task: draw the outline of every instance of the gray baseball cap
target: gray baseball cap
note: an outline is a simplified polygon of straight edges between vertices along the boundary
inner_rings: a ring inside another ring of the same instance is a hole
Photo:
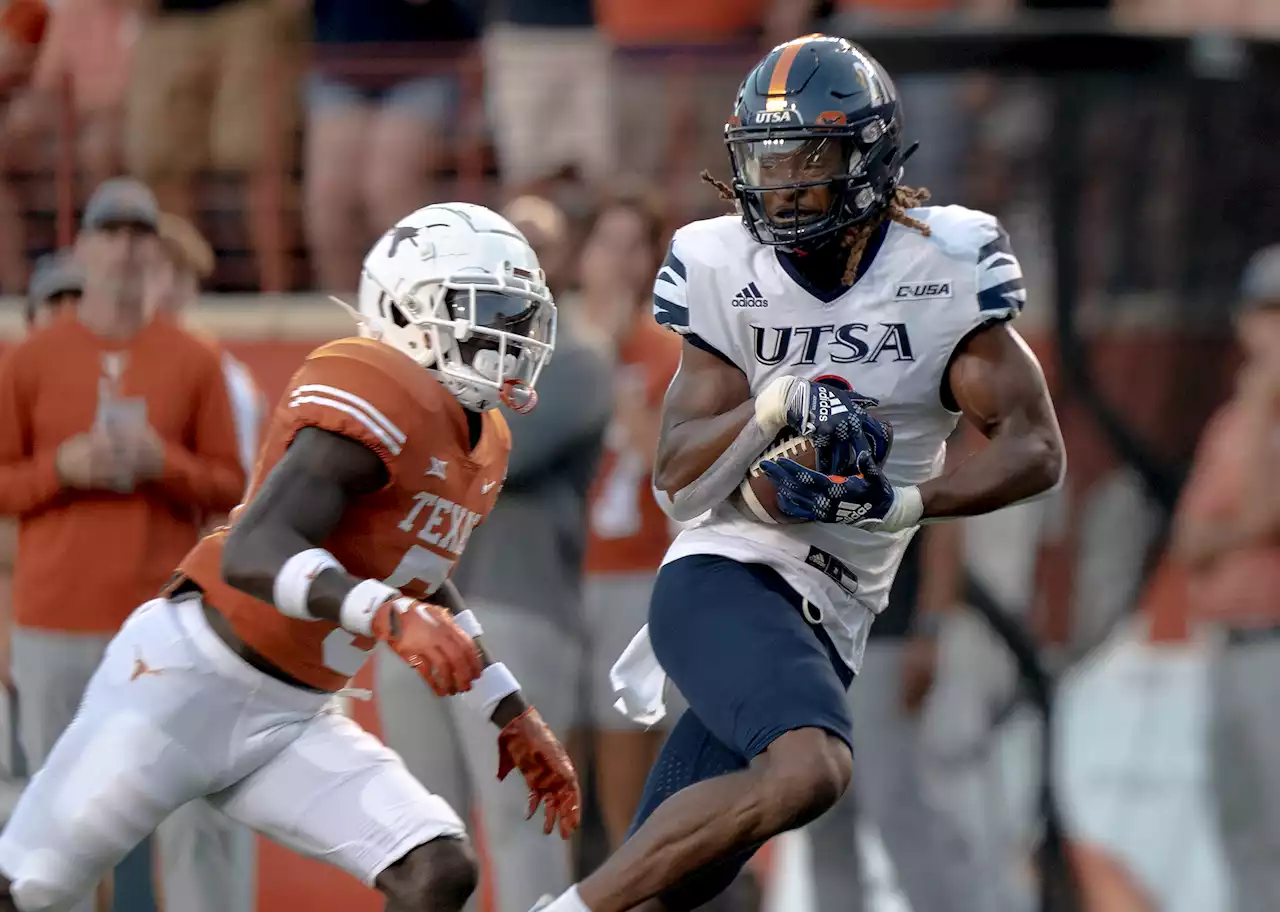
[[[34,304],[41,304],[58,295],[70,293],[78,294],[83,292],[83,277],[78,266],[67,249],[39,257],[34,266],[28,289],[28,298]]]
[[[86,204],[82,220],[82,229],[95,230],[109,225],[131,224],[157,231],[159,218],[159,208],[155,196],[145,184],[133,178],[119,177],[105,181],[97,187]]]
[[[1261,249],[1251,257],[1242,275],[1240,294],[1240,310],[1249,310],[1265,307],[1280,307],[1280,243]]]

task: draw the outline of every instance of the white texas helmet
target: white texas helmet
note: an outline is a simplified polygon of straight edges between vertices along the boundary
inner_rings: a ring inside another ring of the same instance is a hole
[[[444,203],[427,206],[403,218],[374,245],[363,262],[357,311],[361,334],[393,346],[433,372],[465,408],[482,412],[502,402],[523,413],[536,405],[535,382],[555,349],[556,309],[535,253],[521,232],[505,218],[482,206],[466,203]]]

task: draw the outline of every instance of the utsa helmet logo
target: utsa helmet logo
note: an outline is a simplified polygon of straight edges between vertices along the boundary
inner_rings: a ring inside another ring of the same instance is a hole
[[[795,117],[798,121],[799,117],[792,107],[784,110],[772,111],[768,110],[756,111],[754,115],[754,123],[758,125],[767,124],[786,124],[791,122]]]

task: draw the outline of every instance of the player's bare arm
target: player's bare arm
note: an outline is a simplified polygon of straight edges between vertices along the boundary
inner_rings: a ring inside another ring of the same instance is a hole
[[[1024,341],[1011,327],[1004,323],[982,329],[969,337],[953,360],[948,376],[951,395],[965,418],[989,440],[988,445],[944,474],[919,486],[924,519],[967,516],[989,512],[1046,492],[1059,483],[1065,472],[1066,457],[1061,433],[1042,370]]]
[[[300,551],[321,546],[339,522],[350,500],[377,490],[387,483],[387,470],[377,455],[358,442],[321,429],[304,427],[252,500],[244,507],[227,541],[222,565],[225,581],[263,601],[273,603],[275,581],[286,561]],[[359,580],[341,569],[328,569],[318,574],[309,591],[308,606],[313,616],[339,623],[342,601]]]

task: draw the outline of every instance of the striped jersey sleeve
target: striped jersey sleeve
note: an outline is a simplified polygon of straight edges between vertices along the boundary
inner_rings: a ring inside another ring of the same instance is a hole
[[[655,321],[661,326],[682,335],[692,333],[687,293],[687,267],[677,252],[677,238],[673,238],[663,262],[656,276],[653,293],[653,305]]]
[[[989,237],[980,247],[977,254],[977,296],[980,313],[985,320],[994,321],[1014,318],[1021,312],[1026,302],[1026,289],[1020,264],[1013,252],[1008,234],[998,220],[989,217],[991,222],[986,226]]]
[[[407,401],[407,395],[377,363],[354,356],[335,345],[323,347],[309,357],[291,380],[277,417],[289,423],[290,437],[303,427],[317,427],[358,441],[377,454],[394,477],[397,460],[408,442],[407,426],[413,418],[413,409]]]

